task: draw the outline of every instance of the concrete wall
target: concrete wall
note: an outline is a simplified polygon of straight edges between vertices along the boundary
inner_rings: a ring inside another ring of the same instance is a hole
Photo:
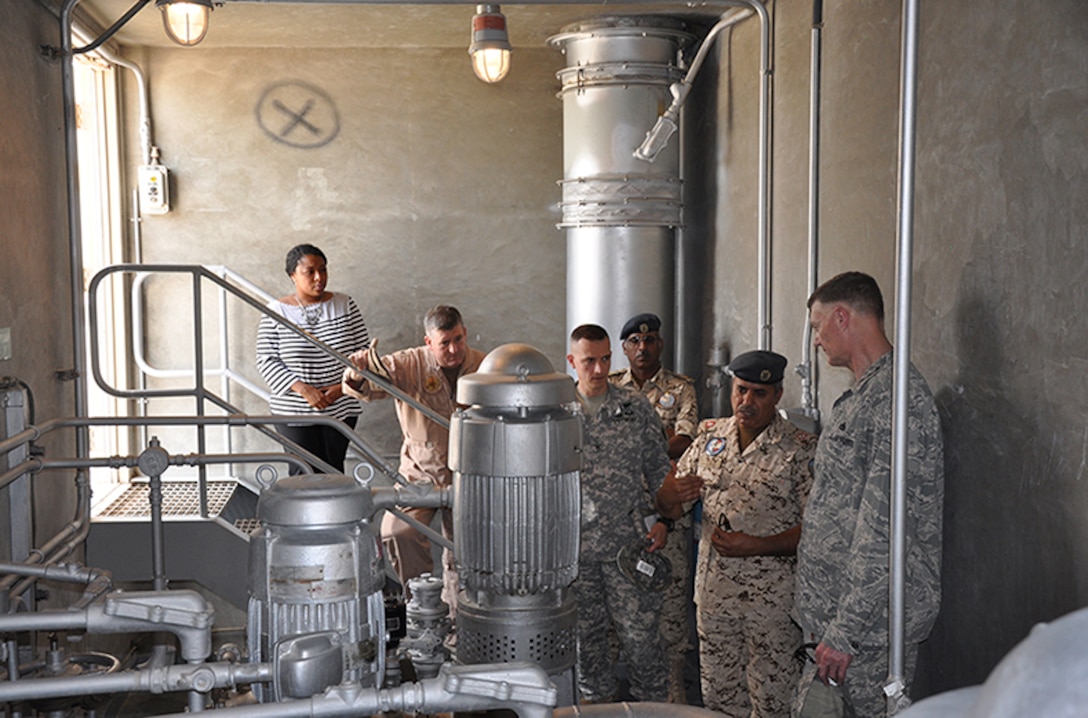
[[[1087,174],[1088,6],[1075,0],[1039,4],[1025,0],[982,0],[966,3],[922,1],[911,358],[928,379],[941,409],[946,441],[946,504],[944,609],[920,662],[918,687],[925,693],[979,682],[1035,622],[1049,620],[1088,603],[1086,462],[1088,389],[1083,378],[1088,345],[1081,316],[1085,308]],[[868,271],[883,285],[890,315],[894,309],[900,7],[898,0],[825,3],[822,101],[819,277],[825,279],[848,268]],[[727,344],[736,352],[753,347],[759,338],[756,316],[755,155],[758,29],[751,21],[724,38],[700,95],[713,121],[691,121],[692,145],[703,155],[688,165],[700,172],[696,228],[707,238],[709,307],[703,345]],[[804,313],[810,3],[777,2],[771,11],[775,18],[774,267],[773,346],[798,362]],[[820,406],[825,411],[850,380],[847,371],[828,368],[820,358]],[[788,380],[785,405],[796,405],[799,384]]]
[[[0,265],[0,327],[11,329],[12,358],[0,362],[0,376],[18,379],[30,387],[37,421],[74,414],[73,383],[57,379],[55,372],[73,369],[71,291],[68,252],[61,76],[61,65],[43,61],[38,54],[39,45],[57,45],[58,24],[54,16],[34,2],[11,2],[0,4],[0,102],[4,107],[0,133],[0,244],[4,255]],[[49,472],[40,473],[34,481],[34,522],[39,542],[50,539],[74,514],[74,496],[71,487],[72,472]],[[74,455],[74,434],[60,432],[47,435],[40,442],[48,459]],[[7,534],[7,515],[2,515],[3,535]],[[0,543],[0,555],[6,555],[6,544]]]
[[[922,1],[912,358],[928,378],[941,408],[947,444],[945,606],[918,672],[923,694],[979,682],[1035,622],[1049,620],[1088,602],[1085,549],[1086,342],[1079,315],[1087,308],[1085,234],[1088,8],[1078,0],[977,0],[961,3]],[[204,51],[156,50],[133,53],[152,77],[156,141],[175,176],[175,214],[144,221],[145,261],[227,264],[276,294],[290,290],[280,264],[288,246],[314,240],[330,254],[334,288],[356,296],[376,336],[391,350],[419,342],[419,317],[433,303],[449,300],[463,308],[474,343],[486,349],[512,339],[534,342],[561,366],[564,322],[563,234],[554,229],[561,163],[561,116],[553,72],[563,63],[554,50],[519,48],[517,70],[502,86],[486,87],[467,74],[463,50],[410,50],[403,69],[391,69],[381,52]],[[53,40],[54,22],[34,1],[3,4],[0,34],[6,66],[0,90],[5,107],[0,225],[11,260],[0,267],[0,326],[12,326],[17,356],[2,369],[35,385],[39,417],[70,414],[69,388],[54,381],[52,370],[71,366],[58,68],[36,60],[36,45]],[[819,277],[858,268],[876,275],[894,309],[899,0],[840,0],[825,9]],[[688,226],[684,245],[702,268],[691,303],[702,321],[700,363],[708,347],[725,344],[735,353],[756,345],[756,200],[758,31],[750,20],[721,38],[687,107]],[[809,3],[773,3],[775,60],[772,345],[797,363],[804,327]],[[263,133],[254,116],[262,92],[288,78],[319,86],[337,106],[341,125],[337,138],[317,149],[292,148]],[[180,363],[184,349],[171,342],[185,323],[175,312],[157,320],[150,347],[156,361]],[[821,362],[819,403],[825,412],[850,379]],[[239,310],[235,365],[251,363],[253,313]],[[392,412],[384,406],[364,421],[387,448],[396,449]],[[797,405],[798,383],[790,378],[785,405]],[[130,148],[136,142],[129,106]]]
[[[437,302],[456,305],[465,317],[471,344],[487,351],[505,342],[522,341],[537,345],[561,370],[566,351],[563,339],[565,238],[557,228],[558,179],[562,177],[562,107],[555,95],[562,56],[554,49],[519,49],[516,68],[502,84],[489,87],[475,78],[463,49],[404,50],[394,65],[385,50],[219,50],[196,52],[176,48],[134,53],[151,78],[155,141],[173,178],[171,214],[144,218],[143,261],[228,266],[278,297],[295,291],[283,268],[285,251],[302,241],[317,244],[329,257],[330,289],[353,295],[381,348],[390,351],[423,343],[422,315]],[[174,281],[149,328],[150,354],[159,365],[174,366],[190,361],[177,339],[191,323],[177,312],[183,285]],[[256,313],[248,308],[232,312],[232,365],[262,383],[253,368]],[[388,453],[396,453],[400,441],[390,401],[367,406],[359,430]],[[284,109],[300,109],[312,98],[316,103],[300,125]],[[239,399],[248,412],[266,413],[262,403]]]

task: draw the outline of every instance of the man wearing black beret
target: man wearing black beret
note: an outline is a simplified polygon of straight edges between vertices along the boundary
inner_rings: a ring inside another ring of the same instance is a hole
[[[698,421],[697,399],[693,380],[662,367],[661,358],[665,343],[660,333],[662,323],[658,316],[651,313],[642,313],[629,318],[620,331],[621,345],[630,368],[610,373],[609,381],[615,385],[628,387],[643,394],[653,406],[667,433],[669,459],[677,460],[692,442]],[[686,512],[674,522],[670,521],[668,544],[661,550],[673,566],[670,581],[664,592],[660,627],[669,663],[669,703],[687,703],[684,676],[687,652],[692,648],[689,639],[690,631],[689,608],[692,600],[689,588],[689,568],[693,543],[691,512]]]
[[[703,501],[703,526],[696,569],[695,595],[704,706],[731,716],[788,716],[792,694],[802,668],[792,655],[801,641],[800,629],[790,620],[794,597],[794,565],[803,508],[811,486],[816,437],[793,426],[777,413],[787,358],[770,351],[752,351],[739,355],[727,366],[732,378],[732,417],[702,421],[693,443],[677,464],[676,478],[669,480],[659,496],[659,510],[666,516],[677,515],[700,497]]]

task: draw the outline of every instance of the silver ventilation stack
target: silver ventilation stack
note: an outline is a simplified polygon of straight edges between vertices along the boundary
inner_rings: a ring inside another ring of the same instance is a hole
[[[506,344],[489,353],[477,372],[459,379],[456,399],[470,408],[457,412],[451,421],[450,466],[454,473],[454,541],[461,588],[457,618],[457,662],[471,664],[533,661],[554,677],[574,667],[576,646],[575,605],[569,587],[577,574],[580,504],[581,420],[569,407],[576,400],[573,381],[557,371],[539,350],[524,344]]]
[[[681,226],[682,202],[679,141],[670,142],[651,163],[633,156],[672,99],[669,87],[683,77],[679,52],[694,40],[678,20],[653,16],[603,18],[569,26],[548,41],[565,53],[567,66],[559,72],[564,113],[564,178],[562,182],[562,223],[567,233],[567,333],[582,323],[602,324],[615,339],[625,320],[646,310],[658,314],[667,330],[675,334],[676,230]]]
[[[344,475],[300,475],[279,480],[262,491],[256,513],[261,525],[250,541],[247,643],[250,663],[269,662],[276,664],[275,695],[257,695],[262,701],[309,697],[332,685],[350,681],[372,689],[380,686],[384,670],[386,629],[382,591],[384,576],[380,568],[378,544],[366,520],[375,512],[370,490]]]

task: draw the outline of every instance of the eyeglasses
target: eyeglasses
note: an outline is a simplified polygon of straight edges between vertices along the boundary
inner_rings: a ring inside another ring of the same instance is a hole
[[[631,335],[624,339],[623,343],[632,347],[642,345],[654,345],[659,341],[659,337],[651,335]]]

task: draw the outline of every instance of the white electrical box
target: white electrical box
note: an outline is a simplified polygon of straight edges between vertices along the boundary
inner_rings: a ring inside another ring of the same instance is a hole
[[[140,209],[143,214],[165,214],[169,212],[168,175],[166,167],[158,164],[139,166],[138,174]]]

